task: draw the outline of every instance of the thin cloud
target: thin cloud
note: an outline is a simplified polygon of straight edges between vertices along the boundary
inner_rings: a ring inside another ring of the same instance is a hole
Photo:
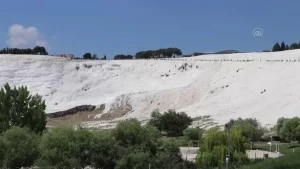
[[[49,44],[43,37],[40,33],[37,28],[33,27],[27,27],[27,28],[22,25],[16,24],[13,25],[9,27],[8,34],[9,38],[6,42],[9,47],[14,48],[32,48],[36,46],[43,46],[48,49],[50,49],[50,45]]]

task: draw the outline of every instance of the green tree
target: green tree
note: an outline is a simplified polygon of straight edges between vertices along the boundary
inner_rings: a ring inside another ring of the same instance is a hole
[[[171,57],[175,57],[174,58],[177,56],[182,55],[182,53],[180,49],[176,48],[168,48],[167,50],[169,54],[168,53],[169,58],[171,54]]]
[[[183,135],[183,131],[190,126],[192,122],[192,118],[187,115],[186,113],[182,112],[178,113],[174,110],[169,109],[168,111],[164,112],[164,114],[160,115],[161,114],[156,111],[154,111],[151,116],[152,116],[152,118],[149,122],[149,124],[154,126],[159,130],[162,132],[166,132],[168,136],[181,136]]]
[[[229,123],[227,124],[232,128],[240,131],[243,136],[250,141],[259,141],[264,133],[263,131],[264,131],[259,122],[255,119],[250,118],[244,119],[239,118],[236,120],[231,119]]]
[[[113,130],[99,131],[90,131],[87,129],[80,128],[76,130],[69,128],[56,128],[44,134],[39,145],[40,157],[37,163],[40,168],[82,168],[89,166],[95,168],[128,169],[137,168],[147,168],[150,163],[152,169],[160,168],[171,169],[182,169],[181,167],[184,162],[181,158],[179,147],[175,144],[171,142],[164,142],[159,139],[160,135],[158,130],[154,127],[150,125],[146,125],[142,126],[140,122],[135,119],[129,119],[119,123]],[[194,166],[191,164],[186,164],[191,168]]]
[[[290,49],[293,49],[291,50],[295,49],[299,49],[300,44],[299,46],[297,43],[293,43],[290,45]]]
[[[18,168],[25,167],[31,167],[39,156],[38,145],[39,141],[39,137],[35,134],[30,132],[30,130],[26,128],[14,127],[12,127],[12,128],[3,133],[0,138],[0,148],[3,152],[0,154],[0,158],[2,157],[2,161],[1,159],[0,160],[2,167],[0,168],[20,169]]]
[[[12,90],[8,83],[6,83],[2,89],[1,87],[0,94],[0,133],[8,129],[12,126],[28,127],[32,131],[39,133],[43,132],[46,126],[46,116],[45,111],[46,107],[45,102],[40,95],[37,94],[32,96],[26,87],[22,86],[17,88],[15,86]]]
[[[97,54],[93,54],[92,57],[92,59],[97,60],[98,59]]]
[[[161,147],[159,152],[158,152],[156,156],[153,160],[155,162],[151,162],[153,163],[153,168],[157,168],[157,169],[161,168],[166,169],[181,169],[181,167],[184,162],[181,156],[180,151],[178,146],[172,142],[165,142],[159,147]]]
[[[43,135],[39,148],[41,154],[39,159],[37,162],[38,166],[44,168],[52,167],[57,168],[76,168],[80,169],[88,166],[96,168],[114,168],[118,159],[120,159],[123,154],[124,149],[118,145],[110,133],[106,131],[90,131],[87,129],[80,128],[76,130],[69,128],[56,128]]]
[[[216,127],[212,128],[206,132],[206,136],[204,137],[204,141],[199,152],[197,156],[197,164],[202,167],[208,167],[206,168],[215,167],[221,167],[225,166],[225,158],[227,153],[227,137],[225,131],[220,130],[220,128]],[[231,130],[230,133],[230,142],[229,146],[230,158],[231,163],[238,164],[244,164],[248,162],[248,159],[245,151],[247,147],[247,142],[240,132],[241,131],[235,130]]]
[[[290,50],[290,48],[288,44],[287,44],[285,48],[285,50]]]
[[[160,48],[162,49],[154,50],[140,51],[136,53],[135,57],[138,59],[144,59],[161,58],[167,58],[174,57],[180,55],[182,55],[182,53],[180,49],[176,48],[165,48],[167,49]]]
[[[282,128],[283,124],[283,123],[286,119],[283,117],[282,117],[278,119],[276,125],[276,132],[279,137],[280,134],[280,129]]]
[[[91,53],[85,53],[83,56],[84,59],[92,59],[92,57]]]
[[[297,117],[293,117],[295,118],[287,119],[282,119],[282,118],[278,120],[277,127],[278,125],[277,129],[280,137],[285,140],[288,141],[298,140],[299,142],[300,134],[300,119]]]
[[[120,145],[127,148],[128,147],[138,145],[147,144],[151,144],[156,142],[159,136],[159,131],[151,126],[149,126],[143,127],[139,121],[135,119],[129,119],[118,123],[117,127],[112,131],[112,135]]]
[[[280,50],[283,51],[285,50],[286,46],[284,42],[282,42],[281,45]]]
[[[281,48],[278,42],[273,46],[272,52],[280,51],[281,49]]]
[[[32,52],[33,54],[44,55],[48,55],[48,53],[45,48],[46,47],[40,46],[35,46],[37,47],[33,48]]]
[[[137,150],[131,150],[131,151],[126,153],[117,161],[115,169],[138,169],[147,168],[149,164],[151,161],[151,156],[149,152],[145,152]]]
[[[160,131],[164,130],[163,129],[162,126],[163,128],[163,121],[160,119],[162,119],[162,115],[159,111],[158,109],[157,109],[153,111],[151,115],[151,120],[150,118],[149,124],[154,126]]]
[[[204,132],[204,130],[199,128],[186,128],[188,129],[184,130],[184,136],[187,137],[188,140],[197,140],[201,141],[202,140],[202,136]]]
[[[132,55],[128,55],[118,54],[120,55],[116,55],[114,58],[114,60],[122,60],[133,59],[133,56]]]
[[[89,153],[87,154],[90,158],[90,162],[91,162],[90,166],[96,168],[115,168],[116,164],[116,161],[121,158],[124,153],[125,149],[119,146],[115,140],[112,136],[110,132],[102,131],[94,131],[93,133],[92,131],[93,137],[89,141],[89,148],[90,146]]]
[[[112,130],[112,135],[120,146],[121,151],[119,157],[122,157],[117,160],[115,169],[118,169],[147,168],[150,163],[152,168],[169,168],[175,169],[175,165],[182,165],[182,161],[180,152],[178,146],[171,142],[163,142],[158,139],[160,137],[159,132],[156,128],[150,125],[141,126],[141,123],[134,119],[129,119],[119,123],[116,128]]]
[[[81,150],[85,148],[86,142],[81,142],[79,146],[78,136],[75,130],[71,128],[56,128],[44,134],[41,140],[39,147],[40,153],[41,153],[40,158],[37,163],[39,167],[45,168],[49,167],[60,168],[71,168],[78,169],[82,167],[81,162],[81,156],[87,152]],[[89,135],[84,134],[85,136],[85,140],[87,141],[90,139]]]

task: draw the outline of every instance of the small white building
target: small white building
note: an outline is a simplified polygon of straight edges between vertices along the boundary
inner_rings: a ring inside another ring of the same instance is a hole
[[[283,154],[281,154],[278,152],[263,151],[261,150],[247,150],[246,152],[247,156],[251,159],[262,159],[266,157],[267,155],[267,158],[277,158],[283,156]]]
[[[180,152],[182,156],[183,159],[191,162],[195,162],[196,160],[197,154],[199,150],[199,147],[180,147]]]

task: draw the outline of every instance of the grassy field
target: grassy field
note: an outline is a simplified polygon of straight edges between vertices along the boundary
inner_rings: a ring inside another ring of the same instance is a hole
[[[300,153],[300,144],[296,143],[290,143],[292,144],[286,143],[280,143],[279,146],[279,152],[286,155],[287,154],[294,153],[292,152],[297,153],[297,152]],[[254,149],[264,150],[266,151],[270,151],[270,146],[265,143],[258,143],[260,144],[255,144]],[[271,148],[272,151],[275,151],[276,149],[276,145],[273,144]]]
[[[284,156],[276,159],[256,160],[255,160],[251,162],[252,164],[243,167],[240,169],[299,169],[300,167],[300,144],[294,143],[296,144],[281,144],[279,148],[280,152],[280,153],[284,154]],[[256,147],[255,148],[269,151],[271,147],[264,144],[262,144],[260,145],[256,145]],[[273,152],[276,148],[274,144],[272,147]]]

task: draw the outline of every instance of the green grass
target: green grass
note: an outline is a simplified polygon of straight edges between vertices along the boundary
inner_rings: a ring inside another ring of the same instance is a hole
[[[285,154],[285,155],[290,154],[294,152],[296,153],[300,153],[300,144],[295,143],[291,144],[286,143],[286,144],[279,145],[279,149],[280,153]],[[261,145],[257,144],[259,145],[256,144],[254,149],[256,149],[268,151],[270,150],[270,146],[265,144],[259,144]],[[273,144],[271,148],[273,152],[274,151],[276,150],[276,146]]]
[[[272,159],[260,160],[252,162],[253,164],[240,168],[243,169],[299,169],[300,165],[300,154],[299,152],[295,153],[291,153],[277,159]]]
[[[276,159],[256,160],[255,160],[251,162],[252,164],[243,167],[240,169],[299,169],[300,167],[300,144],[283,144],[285,145],[280,145],[280,153],[283,153],[284,155],[285,156]],[[265,145],[257,145],[256,148],[269,151],[270,147]],[[275,146],[272,146],[272,150],[276,150]]]

